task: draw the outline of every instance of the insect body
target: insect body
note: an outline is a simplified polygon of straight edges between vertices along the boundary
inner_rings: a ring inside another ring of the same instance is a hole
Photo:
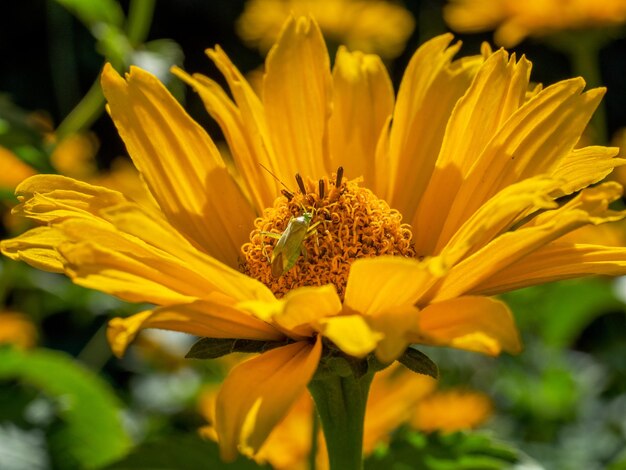
[[[289,271],[295,265],[300,254],[306,259],[307,257],[307,251],[303,241],[310,236],[317,233],[316,227],[320,222],[311,225],[311,221],[313,217],[313,213],[305,212],[300,216],[291,218],[286,228],[282,234],[266,232],[261,232],[265,235],[278,239],[270,259],[272,276],[277,278]]]

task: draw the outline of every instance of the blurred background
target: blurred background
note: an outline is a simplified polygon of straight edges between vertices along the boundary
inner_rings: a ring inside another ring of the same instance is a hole
[[[123,360],[113,358],[104,336],[108,319],[138,312],[147,306],[124,303],[108,296],[73,285],[64,276],[46,273],[0,258],[0,470],[30,469],[133,468],[185,469],[210,468],[308,468],[306,457],[282,462],[269,454],[259,464],[243,457],[233,464],[221,464],[209,428],[200,435],[198,429],[211,423],[210,401],[223,376],[236,360],[194,361],[182,359],[195,338],[180,334],[144,333]],[[518,291],[504,296],[514,312],[526,347],[518,357],[487,358],[468,352],[423,348],[441,369],[437,391],[416,388],[400,418],[389,418],[373,436],[366,469],[626,469],[626,278],[567,281]],[[106,113],[97,78],[106,60],[122,71],[133,63],[156,73],[217,142],[222,140],[218,126],[211,121],[198,98],[167,72],[174,63],[191,72],[201,72],[223,84],[223,80],[203,51],[219,43],[242,72],[257,79],[269,39],[249,25],[271,23],[273,9],[280,1],[258,2],[256,14],[244,0],[32,0],[6,4],[0,19],[0,235],[5,238],[25,230],[25,222],[10,217],[14,186],[33,173],[59,173],[119,189],[137,200],[148,197],[127,158],[125,148]],[[514,37],[493,34],[497,26],[469,27],[456,20],[443,0],[387,2],[344,1],[337,4],[359,3],[358,9],[343,14],[353,27],[320,20],[332,56],[340,42],[383,55],[396,89],[414,50],[426,40],[450,30],[464,43],[459,56],[478,54],[483,40],[527,56],[533,62],[532,80],[546,85],[582,74],[591,85],[609,89],[585,139],[591,144],[625,146],[626,106],[626,7],[619,1],[594,2],[621,7],[624,17],[612,11],[612,21],[580,21],[567,25],[540,25]],[[626,240],[626,226],[618,225],[589,235],[623,247]],[[390,4],[384,14],[374,13],[375,22],[361,11],[380,3]],[[377,413],[383,417],[392,405],[379,398]],[[398,25],[385,32],[384,21],[394,19]],[[506,0],[492,1],[491,12]],[[364,26],[356,29],[356,10]],[[395,387],[379,395],[393,397]],[[293,451],[286,443],[282,456]]]

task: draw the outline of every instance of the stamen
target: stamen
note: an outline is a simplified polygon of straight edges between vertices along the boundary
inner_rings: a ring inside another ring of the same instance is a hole
[[[290,201],[294,198],[294,194],[289,191],[285,189],[283,189],[281,190],[281,194],[282,194],[286,197],[288,201]]]
[[[277,198],[273,206],[265,209],[262,216],[255,220],[255,227],[250,236],[250,241],[242,246],[242,272],[266,284],[278,298],[298,287],[334,284],[340,299],[344,296],[351,264],[357,259],[387,255],[416,258],[412,240],[411,226],[402,223],[402,216],[368,189],[359,186],[359,180],[343,180],[343,168],[339,167],[334,178],[324,178],[318,181],[319,194],[307,191],[303,180],[298,174],[296,180],[301,192],[283,192],[284,197]],[[304,212],[311,213],[311,218],[305,232],[288,231],[289,246],[280,246],[277,257],[288,254],[297,258],[294,266],[277,276],[271,272],[276,259],[274,250],[280,237],[284,235],[293,219]]]
[[[296,173],[295,178],[297,183],[300,190],[303,195],[306,195],[307,193],[306,186],[305,188],[304,182],[300,174],[298,173]]]
[[[338,189],[340,187],[343,177],[343,167],[339,166],[336,173],[336,180],[335,185]]]

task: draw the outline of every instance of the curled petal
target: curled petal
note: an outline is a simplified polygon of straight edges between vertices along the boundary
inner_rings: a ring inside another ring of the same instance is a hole
[[[418,328],[419,341],[428,344],[446,346],[494,355],[498,355],[503,350],[513,354],[521,352],[521,344],[512,314],[504,302],[485,297],[465,296],[429,305],[419,313]]]

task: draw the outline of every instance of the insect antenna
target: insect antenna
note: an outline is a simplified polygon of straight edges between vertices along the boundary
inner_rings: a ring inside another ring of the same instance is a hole
[[[286,189],[281,189],[281,194],[283,194],[290,202],[292,198],[293,200],[294,195],[293,191],[292,191],[270,170],[265,166],[262,163],[258,162],[261,167],[266,171],[277,181]]]

